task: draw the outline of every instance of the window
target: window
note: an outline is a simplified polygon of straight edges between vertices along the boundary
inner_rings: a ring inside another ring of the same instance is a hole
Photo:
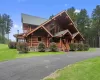
[[[38,41],[41,41],[41,37],[38,37]]]

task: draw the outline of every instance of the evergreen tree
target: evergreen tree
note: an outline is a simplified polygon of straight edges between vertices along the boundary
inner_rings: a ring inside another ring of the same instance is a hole
[[[72,7],[68,9],[67,8],[67,12],[69,16],[70,16],[74,23],[75,21],[76,23],[77,15],[75,12],[75,9],[76,8]]]
[[[96,40],[97,44],[96,42],[97,47],[100,47],[100,38],[99,40],[100,32],[100,5],[97,5],[95,9],[93,10],[92,15],[92,25],[94,36]]]
[[[9,15],[5,14],[1,14],[3,15],[0,15],[0,33],[2,40],[2,41],[0,42],[5,43],[5,38],[6,40],[5,35],[5,34],[9,34],[11,29],[13,25],[13,23]]]
[[[49,18],[50,19],[52,19],[54,17],[53,13]]]

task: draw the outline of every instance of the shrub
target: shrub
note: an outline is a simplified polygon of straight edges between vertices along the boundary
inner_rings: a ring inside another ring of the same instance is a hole
[[[28,53],[29,49],[28,50],[28,46],[26,42],[18,42],[17,45],[17,49],[19,52],[20,53]]]
[[[83,51],[84,49],[84,44],[79,43],[77,47],[78,52],[79,51]]]
[[[76,51],[77,49],[78,44],[76,43],[72,43],[68,46],[70,46],[70,50],[72,51]]]
[[[89,49],[89,45],[88,44],[84,44],[84,51],[88,51]]]
[[[50,44],[49,48],[51,52],[57,52],[58,50],[58,49],[55,42],[54,42],[50,43]]]
[[[41,52],[45,52],[45,46],[43,42],[40,42],[38,46],[38,51]]]
[[[88,44],[76,43],[71,43],[70,46],[70,50],[73,51],[88,51],[89,49],[89,45]]]
[[[12,49],[16,49],[16,44],[18,43],[14,42],[9,42],[8,45],[9,48]]]

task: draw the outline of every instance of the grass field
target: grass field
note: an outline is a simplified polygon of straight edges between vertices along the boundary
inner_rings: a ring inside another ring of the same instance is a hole
[[[96,51],[96,48],[90,48],[89,51],[90,52]]]
[[[92,52],[96,51],[96,48],[91,48],[87,51],[82,51],[85,52]],[[79,52],[83,52],[81,51],[76,51]]]
[[[44,80],[100,80],[100,57],[95,57],[97,58],[92,58],[87,60],[76,63],[77,64],[70,65],[64,68],[59,70],[47,77],[48,78]]]
[[[15,49],[9,49],[7,45],[3,44],[0,44],[0,61],[11,60],[11,59],[22,58],[30,57],[35,56],[43,56],[50,55],[54,54],[52,55],[57,54],[63,54],[65,52],[31,52],[24,54],[18,54],[17,50]]]

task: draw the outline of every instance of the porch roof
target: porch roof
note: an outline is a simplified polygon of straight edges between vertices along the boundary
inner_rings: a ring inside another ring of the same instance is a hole
[[[79,35],[82,40],[85,40],[83,36],[82,36],[80,32],[76,32],[75,34],[74,32],[72,39],[73,39]]]
[[[18,34],[12,35],[17,38],[22,39],[25,37],[23,36],[27,34],[25,33],[22,33]]]
[[[67,33],[71,34],[69,35],[72,36],[72,35],[68,29],[67,30],[61,31],[54,35],[54,37],[61,37]]]

